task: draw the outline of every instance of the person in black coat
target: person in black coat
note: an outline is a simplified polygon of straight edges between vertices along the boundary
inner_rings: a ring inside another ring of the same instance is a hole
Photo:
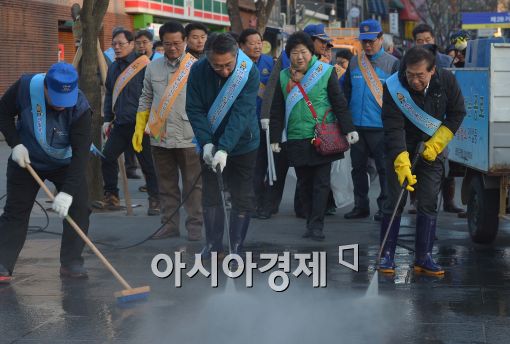
[[[395,267],[394,256],[400,224],[400,216],[405,200],[397,205],[397,199],[404,181],[408,182],[407,190],[414,191],[413,184],[419,183],[417,191],[416,252],[414,267],[415,271],[436,275],[444,275],[444,270],[432,259],[431,255],[436,228],[437,208],[437,197],[441,187],[441,183],[444,178],[445,148],[461,124],[466,113],[462,94],[453,73],[435,66],[435,56],[430,50],[420,47],[414,47],[404,56],[403,65],[399,72],[388,79],[384,87],[382,115],[387,163],[387,175],[388,197],[383,206],[383,219],[381,223],[381,241],[389,230],[380,263],[380,272],[394,273]],[[424,141],[425,148],[416,166],[415,171],[411,171],[410,154],[414,154],[419,143]],[[430,124],[439,119],[433,130],[427,130],[427,126],[423,125],[423,117]],[[392,212],[396,206],[399,206],[392,227],[388,228]],[[417,117],[412,115],[421,111],[427,113]],[[406,107],[414,110],[403,112]]]

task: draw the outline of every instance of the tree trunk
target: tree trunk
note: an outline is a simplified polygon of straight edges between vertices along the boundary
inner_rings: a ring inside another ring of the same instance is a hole
[[[109,4],[109,0],[84,0],[82,9],[80,15],[82,26],[82,56],[79,68],[79,87],[83,91],[89,102],[93,113],[92,128],[92,140],[96,147],[101,147],[101,127],[103,120],[101,114],[102,103],[101,88],[101,83],[98,68],[98,52],[97,54],[98,35],[101,28],[103,19]],[[87,179],[89,187],[89,200],[96,200],[102,198],[103,190],[102,186],[103,182],[101,171],[101,159],[91,156],[87,173]]]
[[[257,28],[257,29],[262,36],[263,36],[272,10],[275,2],[275,0],[268,0],[264,1],[260,0],[256,3]]]
[[[239,34],[243,29],[238,0],[227,0],[227,7],[230,21],[231,25],[231,31],[232,31]]]

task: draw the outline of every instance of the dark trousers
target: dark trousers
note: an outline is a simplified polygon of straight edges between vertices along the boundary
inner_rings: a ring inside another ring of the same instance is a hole
[[[132,138],[134,131],[134,124],[132,125],[114,125],[112,130],[103,150],[103,155],[106,157],[102,159],[102,169],[104,185],[104,191],[118,195],[118,164],[117,159],[132,143]],[[158,188],[157,179],[152,156],[151,151],[150,139],[148,135],[144,135],[142,143],[142,151],[136,154],[147,183],[147,191],[150,198],[158,198]]]
[[[264,130],[260,130],[260,139],[261,137],[259,148],[257,152],[256,164],[254,174],[254,189],[256,200],[256,206],[257,210],[261,209],[264,205],[264,196],[268,190],[269,185],[266,179],[268,167],[267,144],[265,139],[266,131]]]
[[[267,160],[266,141],[261,139],[261,144],[258,151],[256,170],[255,168],[254,186],[256,198],[256,204],[257,208],[270,212],[278,212],[279,206],[282,200],[286,177],[289,167],[286,151],[286,147],[285,143],[280,144],[281,148],[281,153],[273,153],[276,176],[277,180],[273,182],[273,186],[269,185],[268,181],[264,180],[267,174]],[[265,137],[265,132],[261,130],[261,138]]]
[[[254,211],[255,203],[255,197],[253,187],[253,182],[256,158],[259,151],[255,150],[245,154],[234,156],[228,156],[226,166],[222,174],[223,180],[227,182],[231,196],[232,210],[240,214],[247,214]],[[222,205],[220,192],[216,173],[211,168],[202,161],[202,176],[203,186],[202,203],[204,208],[209,207],[221,207]]]
[[[133,148],[130,144],[124,152],[125,167],[127,174],[132,173],[132,174],[136,173],[137,166],[135,153]]]
[[[435,218],[437,215],[437,204],[438,196],[444,176],[444,165],[445,159],[444,154],[440,154],[434,162],[428,162],[420,158],[413,172],[417,177],[417,183],[413,186],[415,189],[414,193],[416,198],[416,208],[419,213]],[[394,162],[387,158],[387,179],[388,191],[387,198],[384,204],[383,211],[384,215],[391,215],[395,207],[401,188],[394,167]],[[406,202],[407,192],[405,192],[396,216],[400,216]],[[412,161],[412,154],[410,158]]]
[[[359,141],[355,144],[351,145],[352,177],[354,189],[354,195],[355,207],[362,209],[369,209],[369,202],[368,193],[369,189],[368,172],[367,166],[369,157],[373,157],[375,162],[377,171],[379,175],[379,179],[381,191],[377,201],[379,209],[382,209],[384,201],[386,197],[386,172],[384,142],[384,134],[383,130],[368,130],[358,129],[359,137]]]
[[[328,202],[328,198],[330,190],[330,181],[331,163],[327,163],[319,165],[295,167],[299,189],[298,188],[300,202],[303,210],[307,218],[307,229],[312,230],[317,229],[322,230],[324,225],[324,217]]]
[[[40,187],[28,171],[9,159],[7,169],[7,196],[3,214],[0,217],[0,263],[12,273],[17,259],[26,239],[30,214]],[[63,232],[60,253],[60,261],[63,266],[72,263],[83,263],[82,252],[84,247],[84,243],[67,221],[63,219]],[[68,213],[86,234],[88,231],[89,223],[88,190],[85,176],[73,195],[73,201]],[[60,190],[65,181],[67,170],[67,166],[59,169],[50,171],[36,171],[42,180],[46,179],[55,184],[56,188]]]

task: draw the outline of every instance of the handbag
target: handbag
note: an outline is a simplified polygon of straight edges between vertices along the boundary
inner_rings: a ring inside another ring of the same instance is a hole
[[[311,142],[314,146],[318,154],[326,156],[345,152],[349,150],[350,146],[345,135],[342,134],[339,124],[336,121],[332,123],[325,123],[326,116],[331,109],[326,110],[322,122],[318,121],[317,113],[307,95],[300,82],[296,82],[297,85],[303,96],[305,101],[311,112],[316,122],[314,133],[314,137]]]

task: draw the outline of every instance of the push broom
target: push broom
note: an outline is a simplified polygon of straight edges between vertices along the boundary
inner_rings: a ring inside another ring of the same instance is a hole
[[[132,288],[122,276],[117,271],[84,233],[81,229],[69,215],[66,215],[65,219],[94,253],[125,289],[114,293],[118,303],[122,303],[139,300],[147,298],[150,292],[150,286],[144,286],[136,288]],[[30,173],[51,200],[54,201],[54,197],[48,188],[37,174],[30,164],[27,164],[26,167]]]

